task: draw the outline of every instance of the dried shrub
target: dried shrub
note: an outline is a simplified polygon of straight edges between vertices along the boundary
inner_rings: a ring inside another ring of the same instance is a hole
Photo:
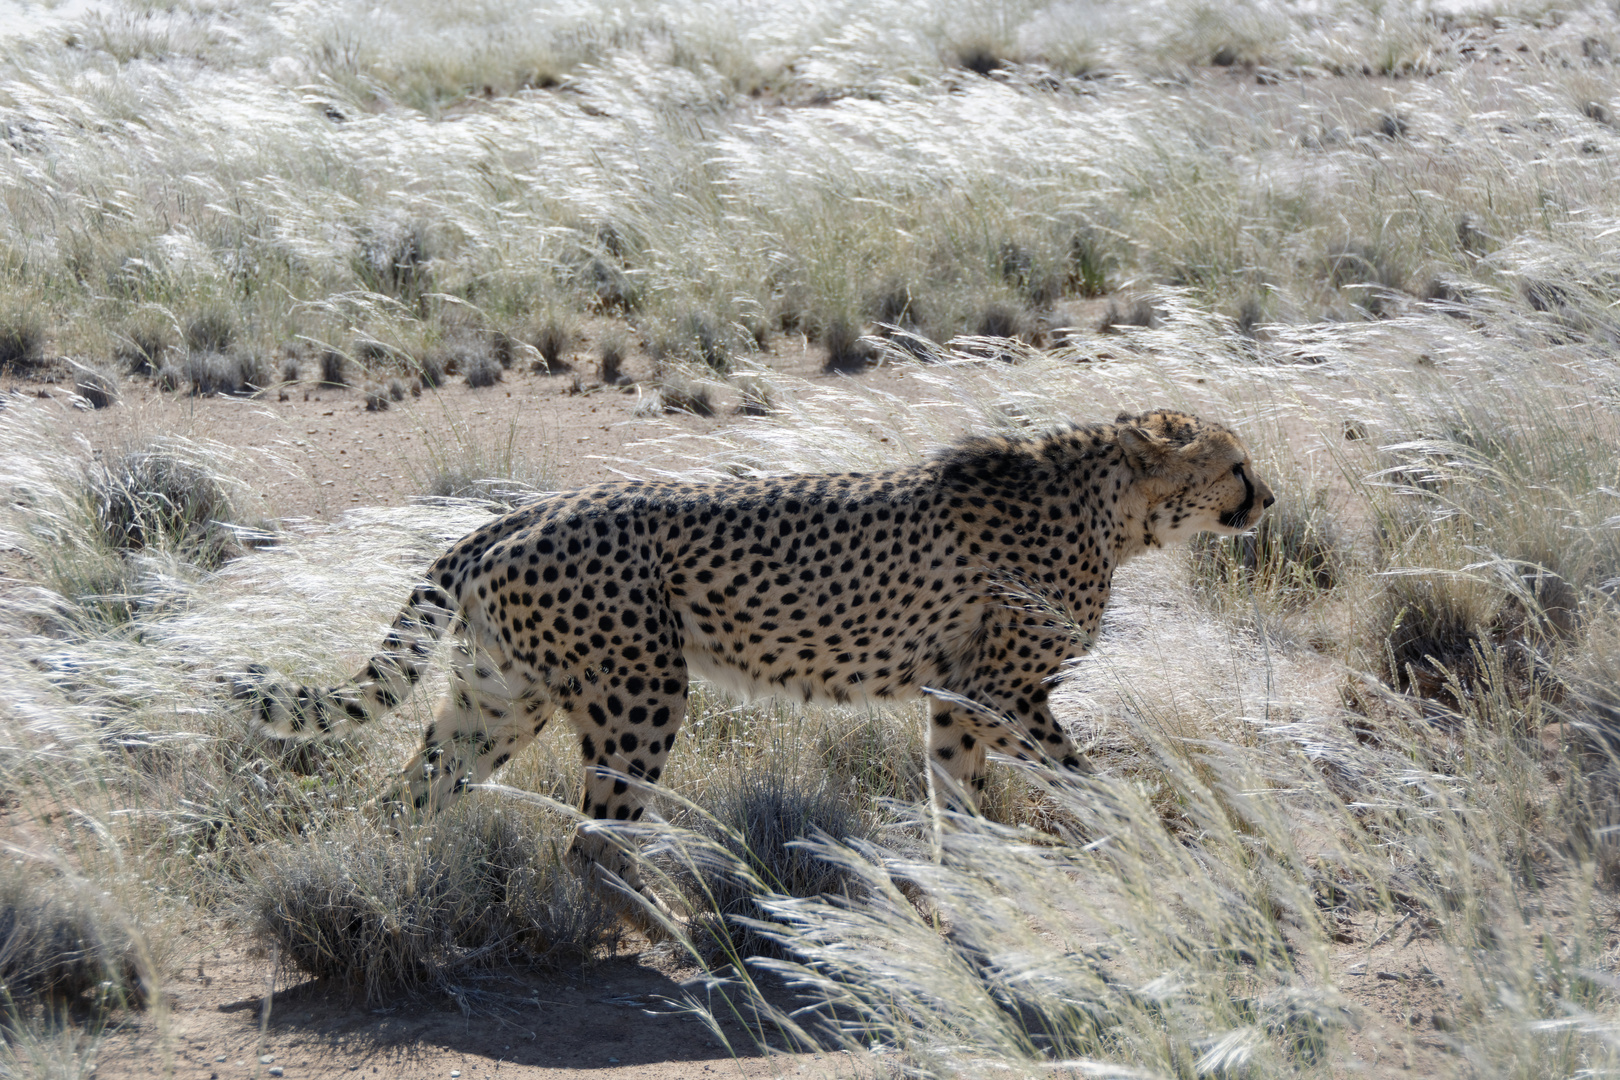
[[[402,380],[396,377],[388,380],[386,384],[386,391],[389,399],[394,402],[403,401],[408,391],[406,385]]]
[[[756,376],[745,376],[736,380],[735,385],[740,397],[737,414],[749,416],[763,416],[771,414],[774,407],[772,388],[768,382]]]
[[[646,403],[640,407],[640,411],[655,413],[688,412],[701,417],[714,416],[713,391],[708,384],[684,375],[677,371],[665,370],[655,378],[652,394]]]
[[[573,341],[573,332],[559,320],[552,319],[544,323],[537,332],[533,344],[540,358],[535,367],[535,371],[550,374],[564,373],[573,370],[564,358]]]
[[[1323,274],[1330,285],[1344,293],[1355,303],[1375,318],[1395,314],[1394,299],[1402,291],[1407,274],[1387,254],[1370,245],[1354,242],[1347,242],[1329,250],[1323,261]]]
[[[0,374],[28,375],[43,365],[46,336],[43,319],[32,311],[17,311],[0,315]]]
[[[219,566],[241,547],[233,525],[240,521],[240,513],[223,481],[192,456],[158,444],[94,462],[86,477],[86,488],[95,521],[105,544],[115,551],[128,552],[150,548],[178,552],[205,569]]]
[[[629,381],[622,371],[626,350],[624,338],[618,335],[605,336],[600,345],[599,376],[604,384],[612,386]]]
[[[1108,276],[1118,263],[1110,235],[1093,225],[1078,229],[1071,237],[1068,248],[1065,286],[1068,291],[1083,297],[1095,297],[1104,295],[1109,291]]]
[[[838,839],[869,839],[870,828],[833,786],[773,769],[736,771],[732,780],[707,796],[706,814],[688,813],[676,820],[702,838],[702,842],[676,848],[674,878],[694,914],[691,938],[714,956],[782,955],[779,945],[749,921],[772,922],[774,917],[759,904],[763,889],[778,896],[809,897],[862,894],[857,880],[798,842],[822,834]]]
[[[503,371],[498,361],[490,353],[477,353],[467,357],[464,363],[464,381],[470,388],[481,388],[495,385],[502,380]]]
[[[115,376],[104,370],[75,365],[75,376],[74,391],[95,409],[102,409],[117,403],[119,399],[118,383]]]
[[[822,336],[822,343],[828,351],[823,370],[830,373],[851,373],[865,370],[874,359],[873,348],[863,341],[860,329],[843,316],[837,316],[831,320]]]
[[[201,396],[226,395],[252,395],[270,383],[270,376],[263,358],[256,353],[245,351],[234,351],[230,353],[191,353],[182,361],[181,372],[185,384],[189,384],[192,393]]]
[[[1270,592],[1284,592],[1307,598],[1342,583],[1348,568],[1348,547],[1328,514],[1325,496],[1318,492],[1303,500],[1283,498],[1265,513],[1253,531],[1233,538],[1200,533],[1189,546],[1195,581],[1208,586],[1244,585]]]
[[[618,914],[559,859],[560,845],[535,839],[534,823],[472,804],[438,828],[401,841],[358,825],[268,849],[249,885],[249,905],[261,936],[276,946],[289,971],[326,980],[373,1004],[427,991],[467,993],[457,982],[469,974],[515,963],[556,968],[583,963],[616,940]]]
[[[442,350],[430,350],[416,359],[414,364],[417,376],[422,386],[427,389],[435,389],[442,385],[447,375],[444,356]]]
[[[1146,299],[1138,298],[1123,309],[1111,299],[1104,316],[1097,326],[1098,333],[1113,333],[1120,327],[1133,327],[1150,328],[1156,325],[1158,320],[1157,313],[1152,303]]]
[[[135,1001],[140,986],[141,944],[124,925],[110,917],[100,902],[99,890],[73,887],[68,881],[20,871],[13,867],[0,878],[0,1001],[10,1009],[50,999],[75,999],[101,1009]]]
[[[376,227],[363,236],[354,266],[358,277],[370,290],[408,301],[416,301],[431,288],[431,244],[426,224],[414,222],[390,223]]]
[[[334,349],[327,349],[322,352],[320,359],[321,374],[320,385],[324,387],[344,387],[348,385],[347,367],[348,363],[343,354]]]
[[[116,365],[129,375],[152,376],[162,365],[164,355],[174,344],[173,334],[166,322],[142,321],[129,328],[114,350],[114,360]]]
[[[365,409],[370,412],[387,411],[390,407],[392,402],[385,388],[377,384],[368,383],[364,388],[364,401]]]
[[[184,327],[184,343],[187,350],[193,353],[222,353],[229,349],[235,340],[237,328],[235,316],[231,309],[220,304],[202,309],[191,317]]]

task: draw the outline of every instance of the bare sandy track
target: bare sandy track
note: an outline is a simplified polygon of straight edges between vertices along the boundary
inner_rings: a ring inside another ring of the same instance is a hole
[[[448,996],[367,1009],[337,989],[308,982],[275,992],[265,1024],[264,995],[274,966],[269,958],[234,944],[215,948],[229,936],[216,929],[205,946],[166,982],[169,1008],[137,1015],[105,1041],[96,1062],[97,1077],[247,1078],[280,1075],[289,1078],[372,1075],[409,1080],[460,1076],[466,1080],[495,1077],[571,1078],[589,1076],[625,1080],[672,1080],[677,1077],[783,1077],[849,1076],[872,1071],[843,1053],[781,1055],[761,1051],[739,1022],[722,1021],[729,1049],[702,1020],[682,1010],[682,981],[696,974],[634,936],[613,959],[550,978],[517,972],[467,980],[465,989],[473,998],[468,1015]],[[718,1015],[726,1013],[722,1001],[712,999]]]

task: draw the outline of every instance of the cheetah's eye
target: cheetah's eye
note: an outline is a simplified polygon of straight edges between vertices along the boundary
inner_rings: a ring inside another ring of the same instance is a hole
[[[1237,476],[1242,477],[1244,466],[1242,462],[1238,462],[1232,468],[1232,473]]]

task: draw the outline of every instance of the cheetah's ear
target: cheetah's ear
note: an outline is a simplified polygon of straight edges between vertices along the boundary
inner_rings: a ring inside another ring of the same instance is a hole
[[[1139,474],[1150,476],[1163,475],[1174,463],[1177,456],[1174,447],[1165,439],[1136,424],[1128,422],[1133,418],[1128,416],[1118,425],[1116,437],[1128,463]]]

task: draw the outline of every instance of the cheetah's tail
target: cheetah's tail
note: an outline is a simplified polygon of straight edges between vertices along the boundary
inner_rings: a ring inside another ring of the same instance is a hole
[[[425,585],[416,589],[385,635],[381,649],[347,682],[325,689],[271,679],[269,669],[255,663],[231,681],[233,697],[251,703],[253,726],[264,736],[285,739],[319,739],[345,736],[355,728],[383,717],[406,697],[422,674],[435,646],[455,617],[448,598],[438,589]]]

